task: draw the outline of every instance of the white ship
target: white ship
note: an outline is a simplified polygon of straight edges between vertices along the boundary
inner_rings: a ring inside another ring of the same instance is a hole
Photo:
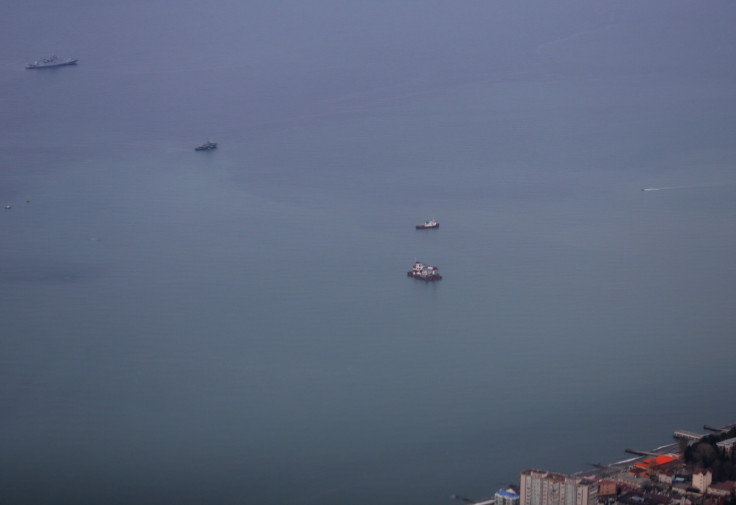
[[[431,219],[431,220],[426,221],[422,224],[416,225],[416,229],[428,229],[437,228],[439,227],[439,223],[435,219]]]

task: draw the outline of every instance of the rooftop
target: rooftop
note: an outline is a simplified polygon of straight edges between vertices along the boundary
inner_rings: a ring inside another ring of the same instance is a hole
[[[679,459],[679,454],[665,454],[646,459],[642,461],[635,463],[636,467],[647,469],[652,468],[670,463]]]

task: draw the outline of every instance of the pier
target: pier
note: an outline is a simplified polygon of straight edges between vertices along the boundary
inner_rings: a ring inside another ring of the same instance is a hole
[[[705,435],[687,431],[683,430],[676,430],[673,435],[676,439],[680,440],[684,440],[693,441],[699,440]]]

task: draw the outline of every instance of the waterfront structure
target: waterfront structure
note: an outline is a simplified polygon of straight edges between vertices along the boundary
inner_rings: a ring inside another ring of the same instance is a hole
[[[495,493],[494,500],[495,505],[520,505],[520,496],[513,489],[509,488],[507,489],[501,489]]]
[[[521,472],[520,493],[520,505],[593,505],[597,504],[598,485],[596,481],[591,478],[561,474],[542,470],[529,469]]]
[[[704,435],[684,430],[676,430],[673,435],[675,439],[685,440],[689,442],[694,442],[698,441],[704,437]]]
[[[677,468],[680,463],[680,454],[669,453],[655,456],[637,462],[630,468],[630,472],[635,475],[649,479],[660,480],[660,475],[666,474]]]

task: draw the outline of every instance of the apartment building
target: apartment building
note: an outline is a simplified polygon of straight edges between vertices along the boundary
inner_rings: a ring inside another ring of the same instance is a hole
[[[521,472],[520,489],[520,505],[593,505],[597,504],[598,482],[589,478],[561,474],[547,471],[530,469]]]

